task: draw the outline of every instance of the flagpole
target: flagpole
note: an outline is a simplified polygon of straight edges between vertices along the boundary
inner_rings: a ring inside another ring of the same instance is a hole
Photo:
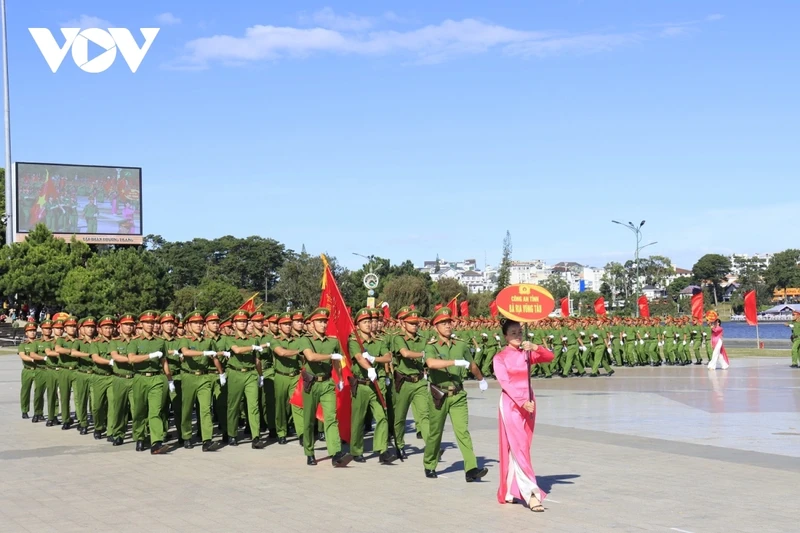
[[[13,241],[13,221],[14,203],[11,155],[10,118],[9,84],[8,63],[6,9],[6,0],[0,0],[0,10],[2,13],[2,28],[3,56],[2,61],[3,65],[4,87],[4,120],[5,142],[5,203],[6,245],[10,246]]]
[[[760,349],[760,339],[759,332],[758,321],[756,321],[756,325],[757,343],[757,349]]]

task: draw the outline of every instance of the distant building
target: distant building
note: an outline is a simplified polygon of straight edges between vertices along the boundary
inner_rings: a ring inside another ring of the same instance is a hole
[[[510,269],[510,285],[524,283],[539,284],[547,278],[552,273],[552,269],[546,265],[542,260],[534,260],[532,261],[512,261]]]

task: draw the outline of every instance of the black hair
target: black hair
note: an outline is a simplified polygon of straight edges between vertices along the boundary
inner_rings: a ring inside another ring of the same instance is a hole
[[[501,326],[503,335],[506,336],[509,328],[513,325],[520,325],[519,323],[513,320],[507,319],[502,322]]]
[[[718,317],[714,322],[717,326],[721,326],[721,321]]]

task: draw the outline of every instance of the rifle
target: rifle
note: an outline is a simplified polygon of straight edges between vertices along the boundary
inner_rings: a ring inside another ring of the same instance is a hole
[[[396,456],[400,459],[401,462],[404,462],[397,440],[393,424],[388,424],[389,420],[387,404],[378,384],[376,380],[372,382],[378,399],[384,411],[387,421],[392,442],[396,452]],[[355,331],[355,337],[362,354],[364,351],[363,342],[358,331]]]

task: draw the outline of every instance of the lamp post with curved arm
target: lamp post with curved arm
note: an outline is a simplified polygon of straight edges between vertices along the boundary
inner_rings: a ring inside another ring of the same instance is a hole
[[[656,241],[652,242],[645,245],[641,245],[642,238],[641,227],[645,224],[645,220],[643,220],[637,225],[636,225],[629,221],[627,224],[614,220],[611,222],[627,228],[633,232],[636,238],[635,259],[635,271],[636,279],[637,299],[641,292],[641,286],[639,274],[639,253],[644,248],[658,243]],[[639,318],[638,304],[635,308],[636,317]]]

